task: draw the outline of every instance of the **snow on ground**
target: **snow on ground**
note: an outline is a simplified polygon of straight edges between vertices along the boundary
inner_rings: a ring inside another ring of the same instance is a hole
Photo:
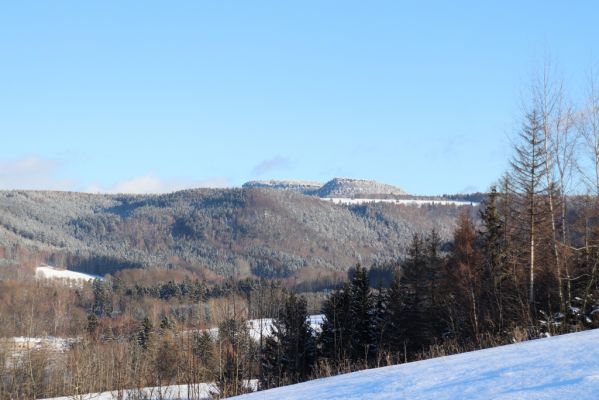
[[[64,351],[80,340],[77,338],[64,338],[48,336],[49,337],[20,337],[4,338],[0,339],[0,342],[13,348],[17,351],[20,350],[43,349],[58,351]]]
[[[263,338],[272,335],[273,329],[273,318],[263,318],[261,319],[253,319],[247,321],[247,326],[249,331],[249,335],[256,341],[260,340],[261,334]],[[308,319],[313,330],[317,333],[321,331],[321,326],[325,315],[319,314],[317,315],[309,315]],[[212,337],[216,338],[218,335],[218,328],[211,328],[207,330]]]
[[[152,400],[156,399],[169,400],[181,399],[208,400],[212,399],[210,392],[216,390],[214,384],[200,383],[191,385],[175,385],[160,387],[148,387],[140,389],[124,390],[121,392],[115,391],[111,391],[96,393],[90,393],[79,396],[64,396],[44,400],[112,400],[116,399],[131,400],[143,399]]]
[[[352,400],[413,399],[424,400],[493,399],[497,400],[568,399],[584,400],[599,399],[599,329],[542,339],[423,361],[341,375],[236,397],[241,400],[316,399],[320,400],[335,399]]]
[[[465,201],[429,199],[386,199],[364,198],[321,198],[321,200],[331,202],[335,204],[356,205],[367,203],[384,203],[408,205],[415,205],[419,206],[426,205],[443,205],[466,206],[476,206],[480,203]]]
[[[44,400],[112,400],[116,399],[129,400],[136,400],[140,399],[149,400],[210,400],[212,399],[211,392],[217,394],[218,390],[214,384],[208,383],[197,383],[199,384],[181,385],[174,385],[159,387],[148,387],[140,389],[123,390],[119,393],[118,391],[111,391],[96,393],[90,393],[79,396],[66,396],[53,398]],[[253,380],[247,381],[246,385],[254,390],[257,388],[257,380]]]
[[[57,279],[62,280],[79,282],[86,281],[90,281],[96,279],[103,279],[102,277],[95,275],[89,274],[63,269],[58,269],[54,267],[46,265],[47,266],[41,266],[36,268],[35,276],[38,278],[53,279]]]

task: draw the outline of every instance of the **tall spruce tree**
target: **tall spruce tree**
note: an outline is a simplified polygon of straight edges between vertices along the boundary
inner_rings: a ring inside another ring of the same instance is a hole
[[[331,361],[338,362],[347,357],[352,330],[350,315],[350,288],[347,283],[344,288],[334,291],[323,304],[322,313],[324,316],[320,335],[319,336],[319,347],[321,356]]]
[[[433,328],[436,316],[433,315],[433,301],[432,286],[431,282],[432,278],[428,263],[427,251],[425,247],[425,243],[419,235],[415,234],[408,250],[408,256],[405,261],[403,267],[403,280],[405,308],[402,314],[400,324],[403,328],[405,339],[405,346],[409,352],[413,353],[418,351],[431,344],[435,335]]]
[[[350,319],[352,323],[350,342],[349,354],[352,361],[363,361],[365,366],[372,361],[377,350],[376,347],[377,339],[374,331],[373,304],[367,270],[359,265],[355,269],[351,283],[350,306]]]
[[[281,315],[273,321],[273,333],[272,337],[267,338],[265,347],[262,353],[262,369],[261,384],[265,388],[300,382],[307,380],[311,372],[315,360],[316,350],[314,334],[308,319],[306,300],[302,297],[298,297],[294,294],[290,294],[286,300]]]
[[[530,311],[535,312],[535,280],[537,265],[537,248],[539,244],[539,228],[542,221],[545,217],[542,207],[549,190],[547,186],[547,170],[545,142],[544,134],[540,115],[535,109],[526,115],[524,124],[519,134],[518,141],[514,148],[515,154],[511,162],[511,178],[514,184],[515,198],[517,207],[515,211],[526,242],[526,247],[528,251],[528,302]]]
[[[148,349],[153,335],[154,327],[152,321],[147,317],[145,317],[142,323],[142,326],[137,336],[137,342],[144,350]]]
[[[377,360],[379,360],[381,352],[388,350],[389,346],[387,341],[389,324],[390,318],[389,319],[388,300],[388,291],[383,288],[380,281],[373,300],[374,304],[373,317],[373,330],[375,343],[377,354]]]
[[[395,275],[394,279],[388,291],[387,300],[387,327],[385,333],[385,343],[387,348],[394,353],[401,351],[403,348],[403,343],[405,339],[404,328],[402,323],[403,313],[405,310],[403,290],[401,283],[401,276],[398,270]]]
[[[483,231],[479,233],[484,260],[483,275],[483,297],[481,304],[485,311],[488,327],[495,332],[499,332],[503,330],[506,318],[506,310],[509,309],[507,291],[509,287],[509,275],[506,259],[504,223],[497,205],[499,195],[495,186],[493,186],[480,214],[483,227]]]

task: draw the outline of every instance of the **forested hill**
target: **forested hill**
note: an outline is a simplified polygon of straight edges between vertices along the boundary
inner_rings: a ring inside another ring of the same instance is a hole
[[[425,232],[435,228],[444,240],[449,238],[455,226],[456,218],[463,209],[455,206],[364,204],[352,206],[337,205],[290,191],[266,189],[198,189],[159,195],[113,195],[36,191],[0,191],[0,258],[10,259],[20,254],[36,254],[47,261],[88,272],[102,274],[126,267],[167,266],[180,266],[188,268],[206,268],[220,275],[287,277],[299,271],[327,269],[344,270],[360,262],[365,265],[397,259],[401,256],[414,233]],[[476,207],[466,206],[473,214]]]

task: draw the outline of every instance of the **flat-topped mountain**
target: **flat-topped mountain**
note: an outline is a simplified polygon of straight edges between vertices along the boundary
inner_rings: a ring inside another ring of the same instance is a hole
[[[317,194],[319,197],[336,198],[350,198],[366,196],[387,195],[405,195],[409,194],[399,187],[377,182],[372,180],[343,178],[335,178],[325,184],[318,190]]]
[[[307,195],[315,195],[319,189],[324,185],[320,182],[296,180],[256,180],[247,182],[242,186],[244,189],[261,188],[288,190],[301,193]]]
[[[248,182],[243,185],[243,189],[256,188],[264,188],[295,191],[306,195],[317,196],[323,198],[350,198],[370,196],[398,196],[409,195],[404,190],[398,187],[371,180],[347,178],[335,178],[323,184],[319,182],[310,181],[288,180],[274,180],[252,181]]]

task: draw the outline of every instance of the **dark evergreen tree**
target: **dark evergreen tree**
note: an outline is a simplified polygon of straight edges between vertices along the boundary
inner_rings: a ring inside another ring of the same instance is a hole
[[[94,314],[90,314],[87,318],[87,325],[86,329],[88,334],[93,337],[96,337],[98,329],[98,320],[96,315]]]
[[[147,349],[149,347],[154,329],[153,324],[147,316],[142,322],[142,326],[137,336],[137,342],[143,349]]]
[[[350,313],[351,329],[349,355],[352,361],[363,361],[365,365],[372,361],[377,350],[376,347],[377,340],[374,330],[373,302],[370,289],[370,285],[366,269],[358,265],[355,270],[351,283],[350,304]]]
[[[381,352],[388,350],[389,348],[387,341],[390,317],[389,319],[388,300],[388,291],[382,288],[382,283],[379,283],[374,299],[373,326],[374,339],[377,353],[377,360],[379,360]]]
[[[110,316],[113,310],[112,303],[112,286],[109,281],[105,281],[101,279],[94,279],[92,282],[92,288],[94,296],[94,301],[93,310],[96,315],[101,316]]]
[[[194,355],[202,360],[204,365],[209,366],[213,365],[214,349],[214,340],[208,331],[205,330],[200,333],[194,333],[192,348]]]
[[[281,315],[273,321],[273,336],[266,339],[265,346],[262,353],[262,370],[261,385],[265,388],[304,381],[308,379],[315,360],[316,351],[314,335],[308,320],[306,300],[291,293],[286,300]]]
[[[351,334],[350,305],[350,286],[346,284],[343,289],[334,291],[323,304],[322,313],[324,316],[321,333],[319,337],[319,344],[321,356],[332,361],[339,361],[347,357]]]
[[[176,321],[172,318],[166,315],[161,319],[160,326],[161,333],[162,332],[171,331],[176,331]]]
[[[483,287],[481,303],[485,317],[485,325],[494,332],[501,332],[504,328],[506,321],[514,318],[512,311],[513,307],[510,303],[510,292],[513,287],[509,279],[510,275],[506,259],[506,249],[504,225],[503,220],[499,212],[497,205],[499,195],[495,186],[493,186],[483,208],[480,213],[483,231],[479,233],[484,262],[482,283]]]
[[[414,235],[408,251],[408,256],[403,265],[403,281],[405,305],[400,322],[405,340],[405,346],[409,352],[416,352],[431,344],[435,338],[434,326],[436,317],[433,312],[432,276],[427,264],[431,254],[429,248],[428,257],[424,242],[419,235]]]
[[[387,320],[387,327],[385,331],[385,344],[388,350],[395,353],[403,350],[405,336],[403,332],[404,328],[402,324],[403,313],[405,309],[403,294],[403,289],[401,283],[401,276],[399,272],[396,272],[394,279],[389,289],[387,296],[387,308],[386,312]]]

